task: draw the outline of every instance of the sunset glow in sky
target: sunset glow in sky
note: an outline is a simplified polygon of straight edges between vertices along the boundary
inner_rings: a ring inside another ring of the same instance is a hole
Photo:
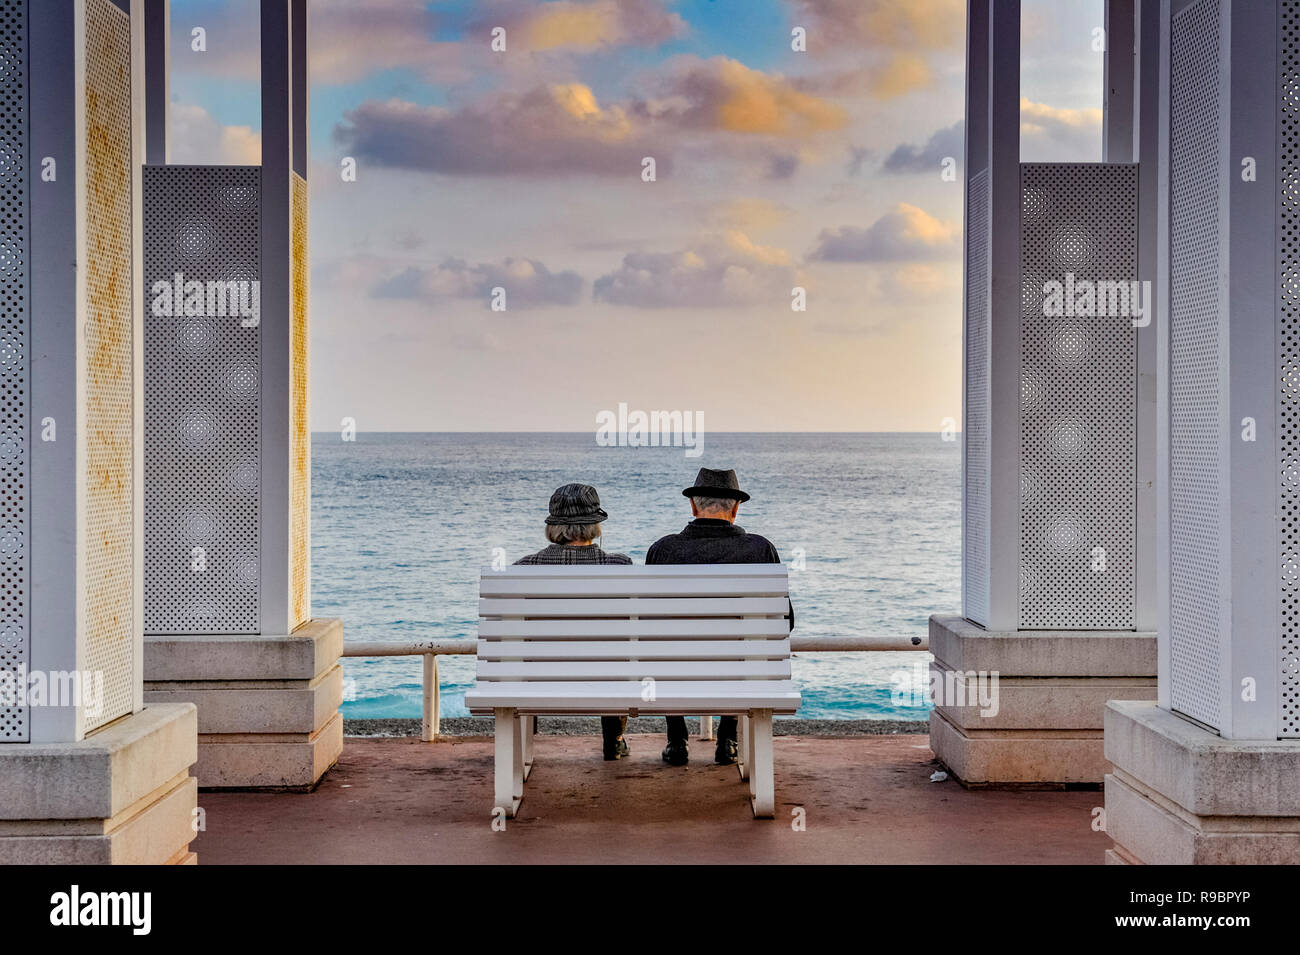
[[[699,411],[712,431],[937,431],[946,416],[960,420],[962,147],[965,0],[311,0],[311,217],[312,427],[327,431],[352,416],[361,430],[593,430],[598,412],[619,407]],[[256,0],[172,0],[172,162],[260,162]],[[1100,160],[1101,54],[1093,48],[1101,0],[1024,0],[1021,155],[1027,160]],[[957,181],[943,181],[940,163],[950,155],[959,163]],[[494,286],[508,290],[505,313],[488,307]],[[807,311],[791,311],[793,286],[807,289]],[[357,182],[340,179],[342,158],[356,158]],[[194,26],[206,29],[207,52],[189,48]],[[490,49],[494,26],[506,28],[506,52]],[[642,159],[655,157],[657,181],[642,181]],[[793,28],[806,30],[807,52],[791,50]]]

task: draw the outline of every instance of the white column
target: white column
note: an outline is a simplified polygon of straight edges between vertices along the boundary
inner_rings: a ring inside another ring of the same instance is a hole
[[[1300,242],[1295,197],[1300,181],[1300,111],[1292,94],[1300,80],[1300,3],[1230,4],[1220,0],[1163,0],[1159,15],[1162,35],[1159,187],[1160,257],[1167,302],[1158,312],[1160,689],[1158,705],[1112,701],[1106,713],[1106,754],[1114,766],[1106,781],[1106,829],[1114,841],[1109,862],[1294,864],[1300,861],[1300,796],[1292,782],[1300,772],[1300,334]]]
[[[261,214],[262,306],[261,602],[261,633],[290,633],[309,618],[309,521],[310,443],[307,410],[306,215],[308,162],[307,5],[305,0],[269,0],[261,5],[262,156]]]
[[[145,88],[145,162],[154,165],[167,164],[170,147],[169,138],[170,78],[170,0],[143,0],[143,14],[138,20],[143,36],[144,68],[141,72]]]
[[[1271,5],[1200,3],[1174,5],[1170,47],[1171,164],[1164,169],[1170,197],[1170,314],[1161,390],[1169,393],[1168,414],[1161,422],[1169,452],[1167,480],[1168,532],[1162,541],[1169,582],[1161,595],[1164,602],[1161,654],[1170,675],[1166,706],[1233,739],[1275,739],[1283,735],[1280,690],[1286,681],[1280,643],[1297,631],[1292,623],[1298,538],[1293,533],[1295,430],[1294,370],[1300,354],[1293,337],[1300,325],[1286,296],[1300,272],[1293,260],[1298,247],[1285,236],[1295,226],[1278,202],[1290,193],[1280,170],[1300,156],[1285,125],[1298,115],[1277,93],[1284,47],[1298,48],[1294,33],[1279,37],[1278,10]],[[1300,706],[1293,705],[1293,733],[1300,736]]]
[[[199,705],[198,777],[204,787],[311,789],[342,749],[342,628],[338,621],[310,618],[310,447],[308,413],[307,116],[307,3],[303,0],[267,0],[259,5],[262,162],[260,166],[150,165],[145,169],[147,284],[169,283],[176,272],[201,284],[230,282],[257,287],[259,308],[254,319],[224,310],[149,316],[146,374],[148,392],[147,649],[146,697],[150,702],[193,701]],[[150,75],[159,87],[167,49],[160,33],[151,47]],[[152,155],[157,155],[166,120],[152,113]]]
[[[30,51],[31,135],[28,161],[31,241],[30,414],[24,435],[31,454],[30,571],[30,668],[48,674],[75,670],[103,683],[101,706],[32,706],[29,715],[32,742],[68,742],[142,706],[140,406],[139,381],[141,300],[133,278],[139,268],[139,163],[143,142],[141,92],[131,69],[138,41],[125,0],[63,0],[27,5]]]
[[[310,447],[307,414],[307,170],[306,7],[302,0],[271,0],[261,5],[262,166],[167,165],[167,110],[150,97],[147,143],[150,160],[145,172],[146,230],[145,282],[152,298],[180,273],[185,297],[216,282],[257,286],[258,315],[251,316],[209,300],[199,314],[190,313],[176,293],[169,309],[146,317],[148,519],[146,523],[146,631],[151,635],[242,633],[284,637],[310,619],[309,524]],[[164,27],[169,17],[167,0],[147,0],[145,84],[165,95],[168,52]],[[240,302],[246,305],[252,294],[239,289]]]
[[[1104,16],[1105,46],[1103,80],[1103,157],[1105,162],[1129,162],[1137,158],[1134,151],[1136,74],[1136,19],[1135,8],[1142,0],[1106,0]]]
[[[1015,424],[1019,399],[1019,288],[1017,279],[1019,255],[1019,0],[973,0],[968,4],[966,136],[966,198],[964,360],[963,606],[966,617],[992,630],[1016,628],[1018,439]]]
[[[1110,163],[1022,163],[1020,159],[1020,6],[1016,0],[969,0],[967,25],[966,184],[964,359],[963,618],[935,616],[929,631],[937,685],[975,688],[974,681],[999,673],[1000,709],[988,717],[959,699],[937,698],[931,721],[931,748],[960,781],[979,784],[1096,783],[1106,773],[1101,725],[1107,699],[1145,699],[1154,695],[1153,574],[1154,568],[1153,333],[1133,325],[1139,311],[1111,298],[1099,312],[1081,290],[1121,284],[1125,291],[1155,268],[1150,245],[1143,246],[1137,223],[1153,220],[1155,195],[1132,160],[1144,144],[1132,131],[1144,92],[1135,88],[1136,0],[1114,0],[1107,9],[1110,32],[1106,135]],[[1048,304],[1055,285],[1061,312]]]
[[[1155,632],[1158,622],[1158,519],[1157,480],[1158,442],[1157,434],[1158,406],[1157,363],[1159,324],[1156,313],[1165,296],[1159,274],[1160,204],[1159,172],[1160,102],[1161,39],[1160,0],[1133,0],[1133,42],[1135,54],[1131,159],[1139,163],[1137,242],[1138,276],[1151,290],[1147,324],[1137,328],[1137,376],[1135,510],[1134,629],[1140,632]]]

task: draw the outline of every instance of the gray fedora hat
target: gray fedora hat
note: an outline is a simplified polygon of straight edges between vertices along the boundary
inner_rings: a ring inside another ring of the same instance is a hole
[[[597,490],[593,486],[577,483],[570,483],[557,488],[550,498],[549,513],[545,520],[545,524],[584,524],[599,523],[607,520],[608,515],[601,507]]]
[[[734,469],[720,470],[701,468],[696,477],[694,486],[684,489],[682,493],[687,497],[708,497],[730,499],[746,502],[750,499],[750,495],[740,489]]]

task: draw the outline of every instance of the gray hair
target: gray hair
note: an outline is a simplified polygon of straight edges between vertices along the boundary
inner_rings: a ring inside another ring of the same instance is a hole
[[[545,524],[545,532],[547,540],[554,544],[564,544],[587,541],[593,541],[600,537],[602,533],[601,523],[597,522],[588,524]]]
[[[738,501],[730,498],[721,498],[702,496],[694,496],[690,499],[698,511],[703,513],[724,512],[729,512]]]

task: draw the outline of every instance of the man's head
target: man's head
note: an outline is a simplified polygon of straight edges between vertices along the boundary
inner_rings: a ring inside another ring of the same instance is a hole
[[[741,502],[737,499],[702,496],[691,496],[692,515],[697,518],[718,519],[734,523],[737,517],[739,506]]]
[[[698,472],[694,485],[683,490],[683,495],[691,499],[692,513],[695,518],[718,519],[734,523],[737,516],[739,504],[749,499],[749,495],[740,489],[734,469],[719,470],[702,468]]]

